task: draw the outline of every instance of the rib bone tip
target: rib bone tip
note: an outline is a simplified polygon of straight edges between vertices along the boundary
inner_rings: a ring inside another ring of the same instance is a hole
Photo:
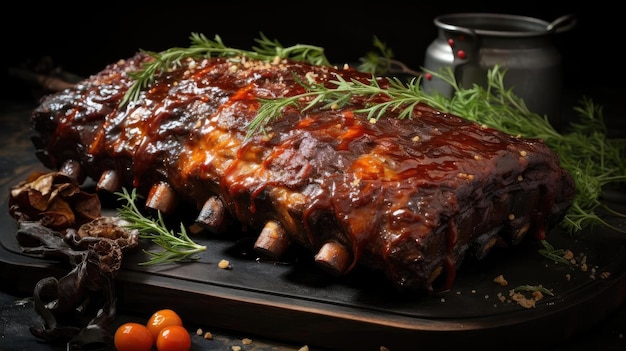
[[[166,214],[172,213],[176,207],[176,196],[174,190],[165,182],[159,182],[161,183],[154,184],[150,190],[146,202],[146,207],[156,210]]]
[[[114,170],[105,170],[101,175],[97,184],[97,190],[102,190],[110,192],[115,192],[120,190],[120,181],[118,173]]]
[[[64,162],[60,168],[59,172],[67,176],[78,184],[82,184],[85,181],[86,177],[84,170],[82,166],[77,160],[69,159]]]
[[[332,274],[339,276],[347,273],[349,266],[351,262],[352,256],[348,249],[343,245],[334,241],[329,241],[324,244],[315,256],[315,261],[318,266]]]
[[[199,225],[208,230],[215,233],[223,233],[230,223],[231,222],[224,204],[220,198],[216,196],[212,196],[207,199],[202,208],[195,221]]]
[[[259,253],[267,257],[275,259],[279,259],[284,253],[290,245],[291,242],[289,237],[280,223],[272,220],[270,220],[265,225],[255,243],[254,249]]]

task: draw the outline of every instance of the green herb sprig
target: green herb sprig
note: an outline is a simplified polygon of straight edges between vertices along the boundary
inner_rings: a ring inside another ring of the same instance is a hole
[[[129,193],[124,187],[123,192],[114,193],[119,197],[119,201],[126,201],[117,211],[119,216],[130,223],[129,228],[138,230],[140,238],[150,240],[162,248],[162,251],[143,251],[151,256],[150,260],[140,263],[140,265],[152,265],[170,263],[194,261],[199,259],[198,253],[207,250],[206,246],[200,245],[194,242],[188,235],[183,224],[180,225],[180,232],[177,234],[167,228],[160,210],[156,220],[146,216],[140,211],[136,204],[138,196],[135,188]]]
[[[362,72],[371,73],[378,76],[404,74],[414,76],[420,76],[422,72],[415,71],[402,62],[395,59],[393,51],[382,41],[376,36],[374,36],[372,44],[376,51],[369,51],[364,56],[359,59],[360,63],[357,67],[358,70]]]
[[[320,84],[297,81],[305,88],[306,92],[295,96],[273,99],[259,99],[261,104],[256,116],[249,125],[247,136],[248,138],[260,131],[264,131],[264,127],[281,116],[284,109],[289,106],[299,107],[304,112],[316,106],[323,108],[340,108],[349,104],[351,99],[356,96],[366,96],[371,97],[382,95],[389,97],[386,101],[379,102],[354,111],[366,115],[368,119],[379,119],[388,111],[397,111],[399,119],[412,118],[415,106],[421,103],[425,103],[440,109],[446,108],[444,102],[440,97],[423,93],[420,87],[421,77],[416,77],[406,83],[395,77],[385,78],[390,85],[384,88],[380,86],[378,79],[374,76],[366,82],[355,80],[346,80],[339,75],[335,74],[336,79],[329,81],[330,87]]]
[[[160,74],[181,64],[182,59],[190,58],[229,57],[229,58],[246,57],[257,60],[271,61],[277,57],[306,62],[315,65],[330,65],[323,48],[311,45],[297,44],[286,48],[276,40],[271,40],[262,33],[254,40],[259,46],[254,46],[252,50],[244,50],[232,48],[225,45],[219,35],[215,36],[213,40],[208,39],[205,35],[198,33],[192,33],[190,37],[191,43],[190,47],[174,47],[162,52],[140,50],[155,59],[144,64],[141,70],[128,73],[129,77],[135,80],[122,99],[119,106],[124,106],[130,102],[138,99],[142,91],[149,87]]]
[[[555,249],[547,240],[542,240],[543,249],[539,249],[538,252],[543,256],[552,260],[556,262],[561,263],[568,265],[571,265],[571,262],[564,257],[566,251],[562,249]]]
[[[371,73],[377,75],[383,75],[391,71],[392,67],[391,63],[394,55],[392,50],[382,41],[376,36],[374,36],[372,44],[376,50],[368,52],[362,57],[359,59],[360,63],[358,67],[358,71]]]
[[[528,285],[523,285],[517,287],[513,289],[513,291],[518,292],[533,292],[538,291],[546,295],[553,296],[554,296],[554,293],[550,290],[542,286]]]

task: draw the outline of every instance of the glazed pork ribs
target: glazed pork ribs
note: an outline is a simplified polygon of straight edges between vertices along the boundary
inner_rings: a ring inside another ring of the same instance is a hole
[[[50,169],[62,170],[82,183],[88,176],[96,182],[99,191],[119,191],[123,188],[134,188],[146,198],[146,207],[168,214],[174,213],[181,202],[197,207],[197,221],[212,232],[226,231],[232,221],[259,233],[256,247],[258,254],[278,258],[294,243],[311,250],[311,256],[322,268],[337,275],[347,274],[359,263],[382,273],[400,290],[437,292],[452,287],[457,269],[467,254],[483,258],[495,244],[514,245],[528,235],[540,239],[561,220],[574,197],[574,181],[560,165],[558,156],[541,141],[511,136],[421,104],[415,107],[411,118],[401,118],[391,109],[375,121],[357,111],[373,101],[355,94],[346,107],[288,105],[259,132],[248,134],[263,100],[304,94],[303,80],[327,85],[338,76],[346,80],[369,81],[373,76],[348,68],[317,66],[286,60],[270,63],[245,59],[214,58],[182,61],[181,65],[155,77],[154,83],[127,105],[119,104],[134,80],[128,75],[153,58],[140,53],[108,66],[73,87],[43,98],[32,114],[33,140],[39,160]],[[379,85],[386,87],[387,79],[378,78]]]

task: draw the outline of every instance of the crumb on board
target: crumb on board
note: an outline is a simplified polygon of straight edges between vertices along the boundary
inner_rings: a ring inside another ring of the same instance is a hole
[[[503,275],[500,275],[495,278],[494,279],[493,281],[498,284],[502,286],[506,286],[508,285],[508,281],[505,279]]]
[[[502,302],[505,302],[507,299],[505,295],[501,293],[498,293],[497,296],[498,300]]]
[[[529,291],[525,293],[513,289],[509,291],[508,295],[500,292],[496,294],[496,299],[502,303],[516,303],[525,308],[535,308],[537,302],[544,298],[544,295],[541,289]],[[587,255],[582,253],[576,254],[571,250],[567,249],[563,251],[562,257],[569,262],[572,266],[576,267],[582,272],[589,272],[589,278],[594,279],[608,279],[611,277],[611,273],[606,271],[599,272],[598,267],[589,266],[587,261],[588,259]],[[506,286],[510,284],[501,274],[493,279],[493,282],[502,286]],[[564,276],[567,281],[571,281],[574,276],[570,273],[566,273]],[[490,298],[486,294],[485,299]],[[477,291],[472,290],[472,294]],[[458,290],[456,294],[461,294]]]
[[[224,269],[230,269],[232,268],[229,261],[225,259],[223,259],[219,261],[218,266],[219,268]]]
[[[525,308],[532,308],[536,307],[536,302],[543,298],[543,294],[539,291],[532,291],[530,298],[520,292],[516,292],[515,290],[510,290],[509,293],[510,298],[514,301],[519,305]]]
[[[574,254],[571,250],[567,249],[562,257],[567,260],[572,260],[574,258]]]
[[[610,272],[604,271],[597,273],[599,267],[595,266],[590,266],[588,263],[588,258],[586,254],[582,253],[576,255],[572,250],[566,249],[562,257],[568,261],[572,265],[578,268],[582,272],[589,272],[589,279],[595,279],[599,278],[602,279],[606,279],[610,278],[611,274]],[[569,273],[565,277],[567,281],[571,281],[572,277]]]
[[[533,299],[529,299],[521,293],[517,292],[512,292],[510,295],[511,299],[516,302],[521,306],[525,308],[531,308],[536,307],[536,301]]]

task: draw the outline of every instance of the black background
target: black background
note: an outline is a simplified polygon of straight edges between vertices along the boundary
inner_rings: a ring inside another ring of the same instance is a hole
[[[85,77],[122,58],[130,57],[139,49],[158,51],[177,46],[188,46],[191,32],[203,33],[211,38],[218,33],[228,46],[250,49],[260,31],[287,46],[299,43],[323,46],[332,62],[353,62],[372,48],[372,39],[375,34],[394,51],[395,58],[418,70],[423,63],[426,50],[438,33],[432,19],[447,13],[472,12],[504,13],[535,17],[549,22],[563,15],[572,13],[578,15],[578,24],[570,31],[556,35],[553,40],[563,56],[564,88],[579,92],[600,90],[604,94],[596,95],[600,100],[608,97],[611,104],[604,107],[623,122],[616,125],[624,126],[623,104],[626,33],[626,15],[617,6],[618,2],[598,1],[513,1],[509,0],[469,1],[430,0],[426,1],[393,0],[349,2],[329,1],[294,1],[288,2],[258,1],[150,2],[72,2],[71,6],[58,1],[38,2],[22,0],[0,9],[0,99],[33,99],[31,87],[8,74],[9,67],[29,66],[43,57],[50,57],[57,68]],[[587,339],[575,340],[563,349],[603,349],[602,339],[615,346],[616,334],[623,332],[626,310],[621,307],[614,324],[604,325]],[[621,337],[616,341],[622,345]]]
[[[416,1],[387,0],[378,2],[302,1],[280,2],[273,1],[167,2],[87,2],[64,5],[62,1],[38,4],[28,1],[14,4],[11,10],[3,9],[1,21],[3,40],[2,96],[7,97],[23,96],[26,87],[7,73],[8,68],[29,65],[45,56],[50,57],[57,68],[83,76],[87,76],[98,71],[108,64],[132,55],[139,49],[158,51],[177,46],[189,46],[191,32],[203,33],[210,38],[219,35],[227,46],[250,50],[261,32],[285,46],[301,43],[322,46],[331,62],[355,62],[368,51],[373,50],[372,37],[377,36],[393,50],[395,58],[415,69],[421,68],[427,47],[438,34],[432,19],[445,13],[474,12],[505,13],[535,17],[549,22],[565,14],[577,14],[578,22],[572,30],[554,35],[554,40],[563,57],[564,83],[567,87],[618,87],[623,83],[624,55],[621,48],[624,44],[624,14],[615,6],[596,1],[590,2],[510,1],[475,1],[453,2],[444,0]]]

